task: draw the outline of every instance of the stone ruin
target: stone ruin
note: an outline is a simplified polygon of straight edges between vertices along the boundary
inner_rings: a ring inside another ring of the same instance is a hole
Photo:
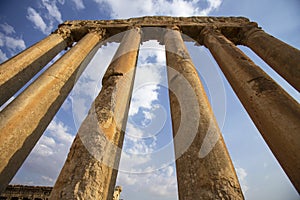
[[[168,81],[169,86],[172,90],[169,95],[171,111],[173,134],[179,139],[174,141],[179,199],[244,199],[234,168],[203,87],[184,42],[193,40],[209,49],[233,89],[276,158],[298,192],[300,191],[300,108],[299,104],[282,89],[276,82],[240,50],[236,45],[245,45],[251,49],[297,90],[300,91],[300,51],[263,31],[257,24],[243,17],[168,17],[159,16],[136,18],[121,20],[66,21],[47,37],[0,65],[0,106],[6,102],[60,52],[65,49],[69,49],[61,58],[54,63],[0,113],[0,192],[3,192],[43,133],[46,128],[72,89],[76,81],[97,50],[108,42],[116,42],[120,44],[102,80],[102,89],[94,101],[91,110],[79,129],[66,161],[48,199],[112,199],[115,185],[127,118],[140,43],[150,40],[157,40],[165,46]],[[199,149],[208,131],[212,137],[205,138],[214,145],[205,156],[199,156]],[[186,127],[191,127],[194,122],[195,132],[192,136],[189,130],[179,125],[186,122]],[[194,137],[189,145],[185,146],[186,138]],[[184,94],[186,98],[178,99],[175,93]],[[189,120],[182,122],[181,118],[187,115]],[[181,77],[189,83],[183,84]]]

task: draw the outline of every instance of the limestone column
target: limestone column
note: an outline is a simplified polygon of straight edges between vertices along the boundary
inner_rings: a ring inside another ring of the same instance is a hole
[[[262,30],[256,27],[244,27],[243,32],[244,36],[241,42],[245,45],[249,47],[267,63],[278,73],[284,78],[296,89],[300,92],[300,51],[297,49],[291,46],[268,34]]]
[[[138,53],[141,37],[139,28],[133,28],[125,33],[118,49],[102,80],[102,88],[99,94],[96,98],[86,118],[82,124],[72,145],[66,161],[52,191],[49,199],[55,200],[58,199],[89,199],[112,200],[118,169],[127,118],[131,96]]]
[[[271,150],[296,188],[300,192],[300,132],[300,105],[292,98],[264,72],[257,66],[240,50],[231,42],[218,31],[211,28],[205,28],[200,35],[203,40],[204,45],[208,47],[233,89],[245,108],[258,129]]]
[[[102,33],[94,32],[90,32],[85,36],[63,56],[49,68],[33,83],[9,105],[0,113],[0,186],[0,193],[2,192],[13,177],[28,155],[56,113],[75,84],[76,79],[89,62],[96,50],[96,46],[101,38]]]
[[[176,159],[176,167],[179,197],[180,200],[204,199],[244,199],[236,174],[225,144],[201,82],[183,41],[179,31],[168,29],[165,34],[165,41],[168,79],[170,95],[169,93],[173,129],[175,153]]]
[[[8,60],[0,65],[0,106],[2,105],[29,81],[36,74],[61,51],[66,48],[72,44],[71,31],[61,26],[58,30],[39,42],[30,47],[14,57]]]

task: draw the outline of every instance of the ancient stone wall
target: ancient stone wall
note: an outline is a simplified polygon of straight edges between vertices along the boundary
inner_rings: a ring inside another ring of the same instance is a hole
[[[4,192],[2,192],[0,196],[0,200],[48,200],[48,196],[49,197],[52,190],[52,187],[40,186],[33,186],[15,185],[9,185]]]

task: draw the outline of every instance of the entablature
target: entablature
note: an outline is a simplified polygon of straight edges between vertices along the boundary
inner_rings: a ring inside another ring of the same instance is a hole
[[[133,18],[127,19],[105,20],[80,20],[66,21],[60,25],[59,24],[59,29],[66,29],[70,30],[75,41],[80,40],[85,34],[91,30],[96,29],[105,29],[105,39],[125,31],[132,27],[142,27],[140,28],[153,27],[147,31],[151,31],[150,30],[154,33],[147,33],[142,42],[153,39],[154,40],[160,40],[161,36],[161,31],[159,28],[166,28],[174,25],[178,27],[184,35],[189,37],[183,37],[185,41],[190,41],[197,40],[202,29],[209,26],[219,29],[224,35],[236,44],[240,44],[243,36],[242,31],[246,27],[258,27],[256,22],[250,22],[250,20],[244,17],[204,17],[200,16],[188,17],[180,17],[158,16],[147,16],[145,17]],[[155,32],[155,27],[159,29],[157,29]],[[119,41],[113,41],[116,42],[121,42]]]

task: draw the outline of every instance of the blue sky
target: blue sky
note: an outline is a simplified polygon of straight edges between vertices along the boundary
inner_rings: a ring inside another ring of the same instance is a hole
[[[122,0],[56,0],[27,1],[3,0],[0,4],[0,63],[45,37],[61,23],[66,20],[89,19],[106,19],[125,18],[152,15],[190,16],[197,15],[230,16],[244,16],[257,23],[268,33],[299,49],[300,45],[300,2],[296,0],[242,0],[238,1],[230,0]],[[159,45],[156,41],[148,41],[141,46],[137,72],[127,128],[127,134],[125,140],[117,183],[123,187],[121,196],[124,200],[131,199],[177,199],[177,186],[172,145],[171,121],[169,115],[164,46]],[[190,43],[186,43],[188,48],[208,95],[230,154],[235,166],[246,199],[272,199],[276,200],[285,199],[295,200],[300,198],[265,143],[207,49],[203,47],[197,47]],[[117,47],[116,43],[110,43],[99,50],[51,123],[13,180],[12,184],[53,185],[63,164],[73,139],[93,100],[101,88],[101,79]],[[261,60],[246,47],[240,47],[252,60],[264,70],[290,94],[299,102],[300,98],[299,94]],[[56,58],[50,64],[54,62]]]

